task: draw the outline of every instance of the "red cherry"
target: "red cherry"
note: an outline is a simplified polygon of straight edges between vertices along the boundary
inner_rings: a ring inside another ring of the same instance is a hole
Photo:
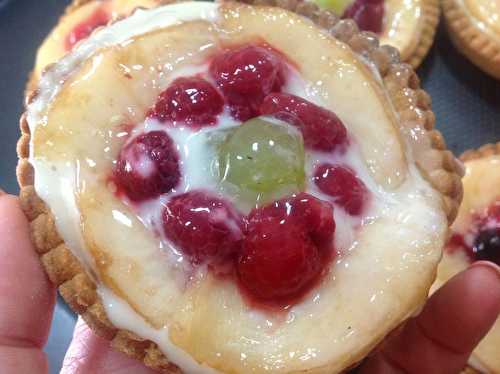
[[[217,90],[210,83],[203,79],[198,77],[189,77],[185,78],[178,78],[164,91],[160,95],[150,115],[161,121],[182,122],[193,128],[215,125],[217,121],[217,116],[222,112],[224,104],[224,100]]]
[[[176,245],[181,252],[187,256],[193,264],[212,263],[226,259],[237,252],[240,248],[243,237],[243,219],[227,202],[200,191],[192,191],[172,198],[168,203],[163,212],[163,226],[166,237]]]
[[[101,26],[105,26],[109,22],[110,18],[108,14],[105,10],[101,8],[97,8],[87,19],[75,26],[72,30],[67,36],[65,40],[65,47],[66,51],[71,50],[75,44],[76,44],[81,40],[87,38],[92,32],[92,31]]]
[[[242,121],[247,120],[258,115],[258,110],[261,103],[265,96],[271,92],[280,90],[284,83],[283,70],[283,65],[279,57],[271,51],[263,47],[253,46],[244,46],[239,48],[230,50],[215,57],[210,66],[210,73],[214,80],[225,96],[231,108],[232,114],[234,117]]]
[[[326,163],[319,166],[316,170],[314,177],[315,183],[322,192],[335,198],[335,202],[342,206],[350,215],[357,215],[361,214],[367,203],[369,193],[364,183],[358,178],[352,170],[346,167]]]
[[[338,146],[346,142],[347,134],[346,129],[339,118],[332,112],[326,109],[320,107],[302,98],[289,94],[274,93],[267,96],[264,100],[260,109],[262,114],[267,115],[273,115],[300,128],[304,138],[305,145],[310,148],[323,151],[333,151]]]
[[[370,31],[375,33],[379,33],[382,31],[384,14],[384,0],[357,0],[347,8],[342,17],[343,18],[352,18],[357,24],[362,31]]]
[[[167,134],[161,131],[153,131],[138,136],[125,146],[121,151],[115,168],[113,173],[114,177],[114,181],[117,186],[118,190],[123,192],[131,201],[140,201],[157,197],[161,194],[167,192],[176,187],[180,180],[179,159],[172,140]]]
[[[303,193],[298,196],[277,201],[265,207],[256,209],[250,213],[246,236],[237,263],[237,271],[241,285],[255,297],[259,300],[278,303],[285,302],[291,299],[299,297],[309,290],[316,280],[320,277],[327,262],[333,254],[332,247],[335,224],[333,218],[333,209],[330,204],[319,200],[307,194]]]

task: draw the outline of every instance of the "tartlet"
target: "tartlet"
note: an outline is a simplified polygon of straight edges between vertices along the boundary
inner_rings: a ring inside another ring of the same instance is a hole
[[[419,80],[410,66],[400,62],[396,49],[380,45],[372,34],[359,32],[351,20],[342,20],[305,2],[285,1],[275,7],[230,3],[180,3],[138,12],[97,32],[43,74],[22,118],[18,173],[22,206],[31,223],[33,241],[48,274],[72,309],[79,313],[96,333],[110,340],[113,347],[163,372],[339,372],[357,363],[389,333],[420,308],[433,281],[450,224],[454,220],[462,195],[461,168],[435,128],[429,97],[419,86]]]
[[[471,150],[464,153],[461,158],[464,163],[466,171],[463,179],[464,189],[463,203],[460,209],[456,220],[451,228],[452,232],[451,238],[445,249],[443,259],[439,266],[437,279],[433,290],[437,289],[453,276],[466,268],[474,261],[485,260],[494,262],[500,266],[500,189],[500,143],[486,145],[476,150]],[[470,371],[478,370],[479,372],[500,373],[500,321],[497,320],[494,326],[474,351],[469,362],[471,366]]]
[[[411,65],[416,69],[427,55],[433,43],[440,16],[440,5],[438,0],[413,0],[409,1],[397,0],[316,0],[316,2],[326,9],[330,9],[343,18],[352,18],[356,21],[361,30],[375,32],[378,36],[381,44],[387,44],[397,48],[400,52],[401,60]]]
[[[496,79],[500,79],[500,5],[498,1],[478,0],[443,0],[442,4],[444,16],[451,40],[462,54],[466,56],[469,60],[482,70]]]
[[[39,48],[37,52],[35,65],[28,84],[28,90],[34,88],[44,68],[58,60],[71,50],[79,41],[86,38],[95,29],[105,25],[120,17],[124,17],[130,14],[135,8],[140,7],[151,8],[163,2],[160,0],[74,0],[66,9],[56,26],[52,29]]]

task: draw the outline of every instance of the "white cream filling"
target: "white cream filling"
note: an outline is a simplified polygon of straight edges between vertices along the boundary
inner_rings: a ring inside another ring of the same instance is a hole
[[[124,43],[133,36],[188,20],[201,19],[214,20],[217,16],[217,3],[178,3],[148,11],[138,11],[135,15],[98,32],[65,58],[41,78],[38,96],[28,108],[28,122],[33,135],[37,126],[47,123],[43,113],[61,89],[64,83],[86,59],[99,49],[113,45]],[[412,165],[407,182],[394,192],[385,192],[373,180],[358,152],[352,146],[348,153],[337,160],[354,168],[373,194],[374,202],[365,224],[380,216],[395,217],[393,221],[405,224],[393,235],[402,237],[411,225],[420,225],[430,232],[436,231],[443,219],[442,214],[429,214],[428,207],[434,204],[435,194]],[[30,157],[30,161],[35,169],[35,188],[40,197],[50,206],[55,217],[58,230],[65,241],[77,257],[82,260],[91,272],[94,263],[84,248],[80,224],[80,216],[75,199],[75,190],[78,185],[78,166],[69,163],[51,164],[40,158]],[[109,318],[116,327],[126,329],[157,343],[166,356],[186,373],[212,373],[217,372],[198,363],[188,354],[171,343],[167,327],[156,330],[150,326],[122,300],[117,297],[108,289],[100,285],[99,292]],[[185,175],[179,190],[184,191],[201,186],[207,188],[206,177],[209,170],[200,166],[200,161],[211,157],[203,138],[210,129],[194,134],[182,129],[169,129],[169,134],[177,144],[183,145],[179,150]],[[337,223],[336,246],[348,250],[355,250],[354,221],[339,209],[335,209],[335,218]],[[294,80],[295,84],[288,86],[287,90],[321,105],[312,88]],[[324,154],[310,153],[306,166],[309,176],[317,163],[323,160]],[[308,304],[318,302],[317,297],[295,307],[290,311],[291,321],[295,315],[307,312]],[[139,213],[147,226],[158,216],[158,210]],[[159,124],[149,120],[143,124],[146,130],[156,129]],[[225,113],[222,126],[231,126],[235,123]],[[316,196],[325,197],[310,184],[309,189]],[[256,318],[264,318],[257,311]],[[343,266],[349,266],[347,261]]]
[[[67,55],[42,76],[39,82],[38,94],[34,101],[28,106],[27,119],[32,135],[37,126],[47,124],[43,113],[60,91],[65,82],[79,67],[83,62],[100,49],[123,43],[135,36],[160,28],[191,20],[202,19],[213,21],[217,16],[218,4],[205,2],[186,2],[157,8],[149,11],[139,10],[132,16],[99,31],[83,42],[71,53]],[[40,158],[29,157],[35,172],[35,188],[39,197],[49,205],[54,216],[59,233],[77,257],[83,261],[88,270],[93,269],[93,261],[84,247],[80,224],[80,217],[75,198],[75,189],[78,184],[77,177],[77,166],[69,163],[51,164]],[[160,333],[147,326],[141,318],[129,308],[123,307],[124,303],[105,290],[99,289],[108,316],[115,326],[136,332],[142,336],[146,333],[151,334],[152,340],[158,343],[166,356],[186,373],[214,373],[215,371],[199,364],[186,353],[169,342],[168,334]],[[132,321],[127,317],[133,313]]]

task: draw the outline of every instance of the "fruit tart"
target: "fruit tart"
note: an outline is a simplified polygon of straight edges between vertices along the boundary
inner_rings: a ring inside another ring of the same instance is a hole
[[[461,168],[435,129],[429,98],[411,67],[401,63],[393,48],[379,47],[376,39],[351,27],[353,22],[334,19],[328,11],[307,12],[309,3],[288,2],[279,7],[236,3],[185,2],[144,10],[97,31],[44,73],[22,116],[18,172],[23,209],[31,222],[33,240],[47,273],[69,305],[98,333],[111,341],[112,346],[163,372],[205,373],[292,372],[337,373],[357,363],[389,333],[420,308],[433,281],[450,224],[454,219],[461,197]]]
[[[466,152],[461,157],[465,164],[466,171],[463,180],[464,191],[463,202],[456,220],[452,226],[452,235],[445,249],[443,258],[438,269],[438,276],[432,290],[436,289],[453,276],[468,267],[472,262],[484,260],[493,262],[500,266],[500,143],[486,145],[479,149]],[[469,364],[475,369],[485,373],[500,373],[500,321],[497,320],[494,326],[472,354]]]
[[[497,0],[443,0],[442,4],[444,16],[451,40],[459,50],[463,54],[473,63],[486,73],[500,80],[500,2]]]
[[[406,62],[417,68],[426,56],[433,42],[440,16],[439,0],[313,0],[321,7],[330,10],[342,18],[354,19],[361,30],[377,34],[381,44],[386,44],[396,47],[400,51],[402,61]]]
[[[28,84],[28,90],[33,89],[43,70],[46,66],[53,63],[58,60],[67,53],[81,40],[89,36],[93,30],[104,25],[113,20],[130,14],[135,8],[140,7],[150,8],[159,4],[162,0],[73,0],[72,4],[68,6],[64,14],[60,19],[58,23],[46,38],[38,50],[37,53],[35,66]]]

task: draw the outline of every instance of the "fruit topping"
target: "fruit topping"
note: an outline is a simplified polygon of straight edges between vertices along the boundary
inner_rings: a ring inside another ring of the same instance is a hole
[[[473,249],[474,259],[478,261],[481,260],[490,261],[495,263],[500,266],[500,227],[483,230],[479,232],[474,242]]]
[[[357,24],[362,31],[370,31],[376,33],[382,32],[384,12],[384,0],[355,0],[345,11],[342,18],[352,18]]]
[[[244,121],[257,116],[259,107],[265,96],[272,92],[279,91],[284,83],[283,65],[280,58],[272,51],[263,47],[255,46],[244,46],[239,48],[229,50],[216,56],[213,60],[210,66],[210,73],[214,80],[225,96],[231,109],[232,115],[237,119]]]
[[[334,12],[338,15],[343,14],[347,7],[351,4],[353,0],[315,0],[315,2],[323,8],[331,9]]]
[[[113,179],[117,187],[119,193],[122,192],[132,201],[139,201],[154,198],[175,188],[179,182],[180,178],[179,159],[172,139],[165,133],[161,131],[152,131],[138,136],[122,148],[113,173]]]
[[[302,98],[289,94],[274,93],[267,96],[264,100],[261,106],[261,113],[265,115],[275,115],[276,117],[295,125],[299,127],[303,135],[306,147],[321,151],[333,151],[340,145],[345,144],[347,137],[347,131],[340,119],[332,112],[326,109],[320,107]]]
[[[101,8],[97,8],[87,19],[75,26],[72,30],[67,36],[65,42],[65,49],[68,51],[72,49],[74,45],[78,43],[79,41],[88,37],[92,32],[92,31],[101,26],[105,26],[109,22],[110,18],[108,14],[105,10]]]
[[[326,265],[333,255],[333,237],[335,229],[335,223],[333,217],[333,209],[330,204],[305,193],[301,193],[297,196],[277,201],[262,208],[255,209],[250,213],[245,237],[240,254],[237,260],[237,271],[241,286],[252,296],[261,301],[281,304],[300,297],[307,292],[310,288],[320,277]]]
[[[227,189],[230,193],[236,189],[237,196],[250,202],[252,206],[264,204],[275,199],[303,190],[305,180],[304,161],[304,148],[302,136],[294,127],[274,118],[259,117],[248,121],[240,126],[232,128],[225,139],[218,147],[218,156],[219,176],[224,183],[235,187]]]
[[[168,88],[160,94],[156,104],[150,115],[163,122],[167,121],[171,122],[175,125],[180,122],[190,127],[196,128],[215,125],[217,120],[217,116],[222,112],[224,104],[224,100],[217,90],[209,82],[202,78],[196,77],[185,77],[174,80]]]
[[[357,215],[361,214],[368,201],[369,193],[364,183],[356,176],[354,171],[347,167],[325,163],[320,165],[316,170],[314,176],[314,180],[318,188],[324,193],[330,196],[334,197],[334,201],[341,206],[351,215]]]
[[[215,264],[227,259],[238,252],[243,238],[243,218],[226,202],[203,191],[193,191],[173,197],[167,204],[163,212],[163,226],[165,235],[177,248],[183,254],[194,264],[210,263]]]
[[[478,214],[472,214],[471,225],[465,233],[454,232],[448,242],[446,247],[447,251],[452,252],[458,249],[465,251],[471,261],[477,261],[484,260],[494,262],[500,266],[500,200],[497,200],[484,211]]]

